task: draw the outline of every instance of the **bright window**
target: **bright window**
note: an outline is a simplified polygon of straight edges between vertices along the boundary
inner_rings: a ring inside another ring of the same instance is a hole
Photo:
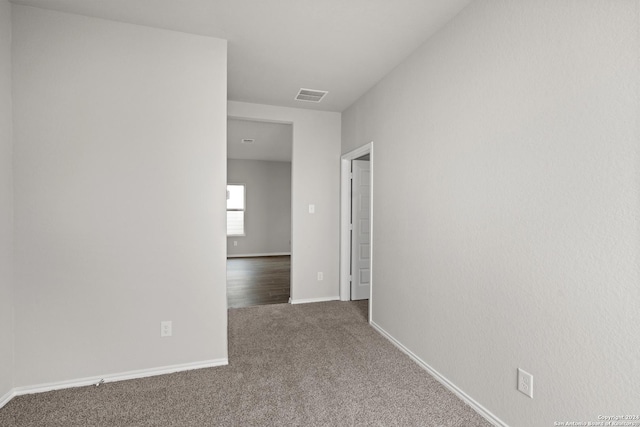
[[[244,223],[245,213],[245,184],[229,184],[227,187],[227,236],[240,236],[245,235]]]

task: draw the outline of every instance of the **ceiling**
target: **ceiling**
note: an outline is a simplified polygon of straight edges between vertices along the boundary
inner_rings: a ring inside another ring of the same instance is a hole
[[[232,159],[259,160],[276,161],[284,161],[291,162],[292,156],[293,134],[292,124],[288,124],[254,121],[231,118],[227,120],[227,158]],[[242,139],[253,139],[256,141],[250,144],[242,143]]]
[[[471,0],[10,0],[15,3],[142,25],[228,39],[228,99],[238,101],[342,112],[463,8]],[[292,100],[300,88],[327,90],[328,94],[320,104]]]

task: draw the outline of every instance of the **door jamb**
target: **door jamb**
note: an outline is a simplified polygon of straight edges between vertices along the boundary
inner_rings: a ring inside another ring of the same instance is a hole
[[[340,231],[340,301],[350,301],[350,277],[351,249],[350,227],[351,211],[351,161],[360,157],[366,154],[370,154],[370,189],[371,193],[370,197],[370,261],[371,265],[370,282],[369,309],[369,322],[371,322],[372,316],[373,262],[373,207],[374,165],[373,142],[372,141],[341,156],[341,208]]]

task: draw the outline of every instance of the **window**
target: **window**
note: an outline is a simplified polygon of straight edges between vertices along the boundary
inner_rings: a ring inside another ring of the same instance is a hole
[[[241,236],[245,235],[244,225],[245,209],[245,184],[229,184],[227,187],[227,236]]]

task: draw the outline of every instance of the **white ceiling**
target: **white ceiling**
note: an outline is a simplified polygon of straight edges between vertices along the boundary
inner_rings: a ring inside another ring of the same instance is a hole
[[[228,97],[232,100],[302,108],[343,111],[470,2],[470,0],[11,0],[15,3],[131,23],[228,39]],[[300,88],[326,90],[330,93],[318,104],[292,100]]]
[[[291,124],[285,124],[245,120],[229,118],[227,128],[227,158],[232,159],[263,160],[272,161],[286,161],[290,162],[292,158],[292,153],[293,137]],[[251,144],[245,144],[240,141],[245,138],[255,139],[255,142]]]

